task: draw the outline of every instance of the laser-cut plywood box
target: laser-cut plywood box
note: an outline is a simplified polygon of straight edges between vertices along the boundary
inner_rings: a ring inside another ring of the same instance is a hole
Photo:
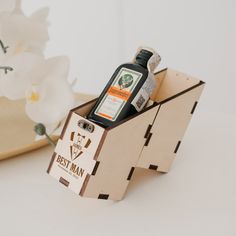
[[[124,196],[126,190],[135,168],[138,167],[164,172],[168,172],[182,140],[183,136],[195,109],[204,86],[204,82],[192,77],[171,69],[166,69],[154,75],[160,85],[154,91],[151,98],[155,103],[136,114],[118,123],[111,127],[105,129],[89,121],[85,118],[95,103],[96,99],[82,105],[70,111],[68,117],[57,145],[48,169],[48,173],[54,177],[60,182],[81,196],[105,199],[121,200]],[[91,125],[92,129],[85,129],[84,122]]]

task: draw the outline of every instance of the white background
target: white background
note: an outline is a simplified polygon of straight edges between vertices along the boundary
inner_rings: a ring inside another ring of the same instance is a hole
[[[136,172],[124,200],[119,203],[81,198],[64,188],[51,178],[45,174],[53,149],[49,147],[17,158],[0,163],[0,236],[23,235],[115,235],[218,235],[236,236],[236,159],[235,155],[236,137],[236,97],[235,93],[236,79],[235,71],[236,57],[236,2],[232,0],[181,0],[175,1],[165,0],[125,1],[111,0],[89,1],[23,0],[23,7],[28,14],[42,6],[50,6],[50,41],[47,48],[47,56],[66,54],[71,58],[71,70],[69,79],[78,78],[77,91],[93,94],[99,94],[115,69],[120,64],[131,60],[137,48],[141,45],[151,46],[157,50],[163,58],[161,67],[168,66],[197,77],[207,82],[206,86],[198,107],[170,172],[165,175],[158,175],[154,172],[140,170]]]
[[[50,6],[49,22],[50,41],[47,49],[47,56],[66,54],[71,58],[71,68],[70,79],[78,78],[77,91],[93,94],[99,94],[118,65],[132,60],[137,48],[141,45],[146,45],[155,48],[162,57],[162,66],[167,66],[184,72],[197,77],[207,82],[207,87],[203,99],[207,109],[232,113],[232,109],[236,107],[235,90],[236,38],[236,4],[234,0],[200,0],[196,1],[190,0],[147,0],[143,1],[133,0],[89,0],[85,1],[73,0],[67,1],[45,0],[23,0],[23,6],[27,14],[43,6]]]

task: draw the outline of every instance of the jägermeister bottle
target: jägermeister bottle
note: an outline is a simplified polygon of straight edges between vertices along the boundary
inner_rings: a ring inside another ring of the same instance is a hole
[[[153,74],[154,70],[159,63],[161,59],[159,55],[152,49],[148,48],[140,48],[137,53],[133,62],[120,65],[116,70],[109,81],[106,86],[97,100],[95,105],[90,112],[87,117],[88,119],[105,127],[109,127],[127,117],[133,114],[142,110],[149,99],[151,94],[153,90],[156,86],[156,81]]]

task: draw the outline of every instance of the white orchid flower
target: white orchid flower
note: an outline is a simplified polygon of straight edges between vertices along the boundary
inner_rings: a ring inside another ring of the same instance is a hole
[[[26,113],[34,122],[38,123],[42,123],[48,126],[54,126],[54,124],[57,124],[63,120],[68,113],[68,112],[74,105],[74,94],[71,86],[67,80],[68,73],[69,67],[69,60],[65,57],[62,56],[49,59],[46,62],[46,67],[37,69],[45,71],[42,75],[44,79],[38,78],[34,79],[32,85],[28,90],[26,96]]]
[[[26,90],[31,84],[32,77],[39,77],[39,75],[35,73],[36,68],[42,67],[45,62],[44,58],[40,55],[24,52],[25,53],[17,54],[12,56],[8,56],[0,57],[0,94],[8,98],[8,99],[15,100],[25,98],[25,94]]]
[[[47,23],[46,19],[48,14],[48,8],[44,8],[36,12],[29,17],[24,16],[21,12],[21,1],[13,1],[9,0],[11,3],[4,3],[6,1],[0,0],[0,3],[3,3],[5,9],[9,11],[9,12],[0,12],[0,96],[5,96],[9,99],[15,100],[20,99],[25,97],[25,92],[31,83],[30,79],[38,75],[30,73],[37,67],[40,67],[43,62],[42,54],[46,41],[48,40]],[[14,11],[11,13],[12,7]]]
[[[62,127],[62,122],[65,117],[74,104],[74,93],[72,89],[72,85],[67,80],[69,65],[69,60],[65,57],[57,57],[45,60],[43,56],[43,51],[48,39],[48,24],[47,20],[49,9],[47,8],[40,9],[28,17],[24,15],[21,9],[21,0],[0,0],[0,96],[4,96],[13,100],[26,98],[26,104],[25,109],[28,116],[34,121],[38,123],[43,123],[47,128],[47,132],[55,134],[59,132]]]
[[[48,8],[44,8],[32,14],[30,17],[26,17],[25,15],[17,13],[10,13],[12,12],[0,14],[0,39],[4,44],[7,49],[8,55],[18,54],[22,52],[29,52],[42,54],[45,45],[49,38],[48,33],[48,24],[46,20],[48,15],[49,10]]]

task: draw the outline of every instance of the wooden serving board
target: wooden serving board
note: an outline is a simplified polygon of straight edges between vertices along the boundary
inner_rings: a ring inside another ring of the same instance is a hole
[[[0,99],[0,160],[6,159],[27,152],[40,148],[48,144],[47,139],[38,140],[40,141],[35,141],[35,137],[36,135],[33,129],[35,124],[33,121],[28,118],[25,112],[25,100],[12,101],[2,97]],[[95,95],[77,94],[76,97],[77,101],[82,103],[92,99],[96,96]],[[58,139],[58,136],[53,136],[52,134],[51,138],[55,141]]]

